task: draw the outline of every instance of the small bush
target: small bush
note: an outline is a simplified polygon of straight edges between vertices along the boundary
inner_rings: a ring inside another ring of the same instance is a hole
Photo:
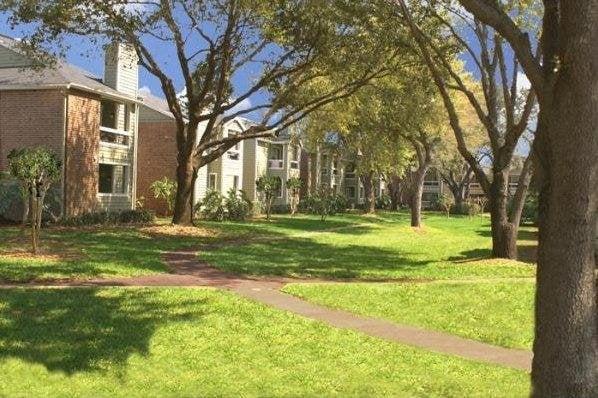
[[[314,214],[320,215],[323,222],[327,216],[332,215],[346,211],[349,204],[345,196],[337,194],[332,194],[323,190],[309,196],[300,202],[300,207],[303,211]]]
[[[471,199],[466,202],[465,209],[466,213],[469,217],[473,217],[479,215],[483,210],[483,208],[481,204],[476,200]]]
[[[166,203],[169,214],[173,211],[176,197],[177,186],[177,182],[169,179],[168,177],[165,177],[160,180],[155,181],[150,185],[150,189],[151,189],[156,199],[163,199]]]
[[[454,200],[452,196],[453,195],[448,195],[443,193],[443,194],[438,195],[433,204],[433,207],[438,210],[445,212],[446,216],[449,217],[450,215],[451,208],[452,208],[454,204]]]
[[[376,199],[375,207],[378,209],[389,209],[391,205],[391,197],[387,194],[383,194],[377,198]]]
[[[203,218],[207,220],[216,221],[223,221],[225,217],[225,208],[223,203],[224,199],[220,192],[213,190],[209,190],[203,200],[196,205],[195,211]]]
[[[250,215],[252,206],[251,202],[244,193],[240,194],[239,195],[235,189],[230,189],[227,196],[224,200],[225,216],[226,219],[238,221],[243,221]]]
[[[70,226],[88,226],[107,225],[130,224],[143,224],[155,222],[155,217],[153,213],[147,210],[141,209],[136,210],[127,210],[116,212],[111,212],[105,211],[85,213],[75,217],[63,218],[60,222],[61,225]]]
[[[538,197],[537,193],[530,191],[527,196],[522,211],[521,219],[521,223],[525,223],[536,224],[538,220]]]

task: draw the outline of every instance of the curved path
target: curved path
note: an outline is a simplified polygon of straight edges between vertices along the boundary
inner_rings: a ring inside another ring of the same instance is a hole
[[[336,310],[313,304],[279,291],[286,284],[292,282],[329,282],[324,280],[280,278],[255,278],[227,273],[213,267],[197,258],[197,250],[187,250],[165,253],[163,258],[172,273],[141,277],[63,281],[50,284],[5,284],[0,288],[29,287],[122,286],[147,286],[163,287],[184,286],[191,287],[208,286],[230,290],[242,296],[265,304],[275,308],[287,311],[312,319],[324,322],[336,327],[360,332],[368,335],[441,353],[454,355],[469,359],[513,368],[526,371],[531,370],[532,352],[524,350],[509,349],[459,337],[446,333],[429,330],[407,325],[403,325],[380,319],[357,315],[347,311]]]

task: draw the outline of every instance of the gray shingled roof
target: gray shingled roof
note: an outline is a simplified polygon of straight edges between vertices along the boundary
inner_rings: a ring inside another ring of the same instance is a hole
[[[142,102],[144,106],[170,118],[175,118],[169,108],[167,101],[164,99],[147,92],[141,91],[140,90],[139,95],[143,102]]]
[[[55,66],[41,69],[36,69],[20,67],[10,68],[0,68],[0,90],[6,90],[23,88],[50,87],[54,86],[59,87],[71,87],[96,93],[102,95],[132,100],[136,100],[136,98],[118,91],[102,83],[101,79],[89,72],[61,60],[58,60]],[[18,53],[20,53],[16,46],[16,40],[0,35],[0,46],[7,48]]]

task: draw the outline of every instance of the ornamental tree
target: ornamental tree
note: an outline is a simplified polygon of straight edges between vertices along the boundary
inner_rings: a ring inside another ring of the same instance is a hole
[[[29,219],[31,227],[31,234],[32,250],[35,255],[39,250],[39,237],[41,228],[44,205],[44,201],[46,194],[52,183],[56,181],[60,178],[61,168],[61,163],[55,153],[43,147],[36,148],[25,148],[12,150],[7,157],[9,165],[10,174],[21,183],[28,195],[29,211]]]
[[[267,220],[270,220],[271,211],[273,203],[277,193],[282,189],[281,185],[281,181],[280,177],[274,176],[260,176],[256,181],[256,190],[261,194],[264,206],[266,210]]]

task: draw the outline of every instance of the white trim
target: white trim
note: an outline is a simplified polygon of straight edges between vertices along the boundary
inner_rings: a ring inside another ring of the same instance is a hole
[[[102,141],[100,139],[100,146],[102,147],[106,147],[120,149],[130,149],[130,145],[128,145],[113,143]]]
[[[132,196],[130,194],[112,193],[99,193],[98,191],[97,196],[100,197],[128,197]]]
[[[100,95],[100,97],[108,99],[131,102],[132,103],[143,104],[142,99],[138,98],[130,97],[126,95],[119,95],[96,89],[93,89],[86,86],[74,83],[66,83],[62,84],[43,84],[39,85],[31,84],[20,84],[0,87],[0,91],[9,91],[32,90],[43,90],[64,89],[68,90],[75,89]]]
[[[109,161],[105,161],[100,159],[98,162],[98,168],[100,164],[112,165],[121,166],[125,166],[129,167],[133,165],[130,162],[128,163],[117,162],[108,160]]]
[[[115,129],[104,126],[100,126],[100,131],[102,131],[114,134],[126,136],[130,137],[132,135],[130,131],[121,130],[119,129]]]

